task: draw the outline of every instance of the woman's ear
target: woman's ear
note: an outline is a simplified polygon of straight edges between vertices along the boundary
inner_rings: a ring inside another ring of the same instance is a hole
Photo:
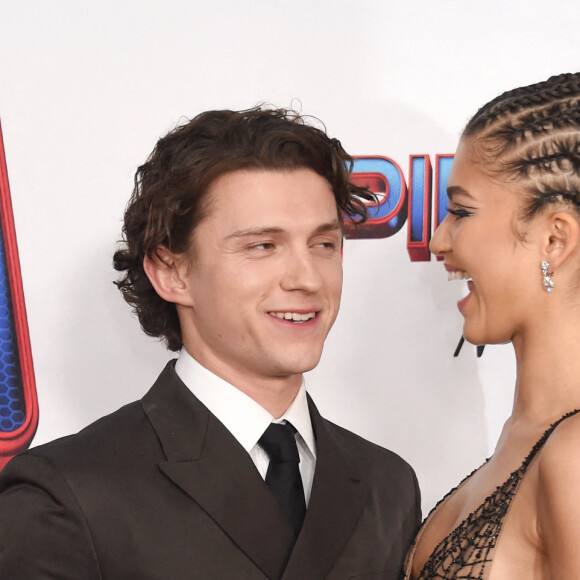
[[[151,283],[158,295],[166,301],[181,305],[191,306],[191,299],[187,290],[187,285],[184,279],[187,269],[187,257],[183,254],[175,254],[170,251],[164,246],[159,245],[153,253],[145,257],[143,263],[144,270]]]
[[[577,218],[569,212],[563,211],[559,211],[547,216],[547,228],[543,245],[544,259],[550,263],[550,270],[555,271],[566,261],[568,257],[578,249],[580,238],[580,224]]]

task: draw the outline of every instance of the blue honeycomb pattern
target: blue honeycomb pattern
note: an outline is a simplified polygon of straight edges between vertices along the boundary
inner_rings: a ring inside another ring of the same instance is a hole
[[[13,432],[25,423],[25,402],[23,396],[22,384],[12,308],[4,246],[0,237],[0,432]]]

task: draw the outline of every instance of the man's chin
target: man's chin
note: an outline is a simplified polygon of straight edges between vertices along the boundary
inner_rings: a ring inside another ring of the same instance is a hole
[[[290,361],[280,362],[278,376],[288,376],[301,375],[314,369],[319,364],[320,356],[316,358],[309,356],[307,360],[303,357],[295,361]]]

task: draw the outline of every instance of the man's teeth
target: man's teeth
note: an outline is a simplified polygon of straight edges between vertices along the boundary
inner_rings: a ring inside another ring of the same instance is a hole
[[[449,281],[456,280],[467,280],[471,279],[471,277],[467,272],[463,271],[449,271],[448,274],[448,279]]]
[[[292,312],[270,312],[271,315],[278,318],[288,320],[295,322],[304,322],[309,320],[315,317],[317,313],[313,312],[304,314]]]

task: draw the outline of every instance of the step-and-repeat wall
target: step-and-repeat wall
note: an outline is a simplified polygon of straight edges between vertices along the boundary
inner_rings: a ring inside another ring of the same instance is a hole
[[[572,0],[529,0],[470,2],[455,0],[271,1],[104,0],[97,3],[32,0],[0,3],[0,108],[6,167],[0,163],[2,247],[0,323],[0,453],[7,455],[31,442],[33,446],[78,430],[93,420],[144,394],[170,355],[160,343],[145,336],[113,284],[115,276],[111,263],[136,167],[143,162],[160,136],[184,119],[211,108],[245,109],[263,101],[318,117],[357,159],[355,171],[373,174],[374,183],[388,193],[369,237],[346,240],[344,252],[345,281],[342,308],[318,368],[307,375],[307,384],[322,412],[329,418],[404,456],[417,469],[426,508],[491,453],[503,422],[509,414],[515,375],[511,345],[488,346],[479,359],[475,347],[468,344],[453,358],[463,324],[455,304],[466,292],[465,282],[448,282],[443,267],[426,252],[430,234],[445,210],[445,182],[461,130],[478,107],[504,90],[580,68],[579,4]]]

